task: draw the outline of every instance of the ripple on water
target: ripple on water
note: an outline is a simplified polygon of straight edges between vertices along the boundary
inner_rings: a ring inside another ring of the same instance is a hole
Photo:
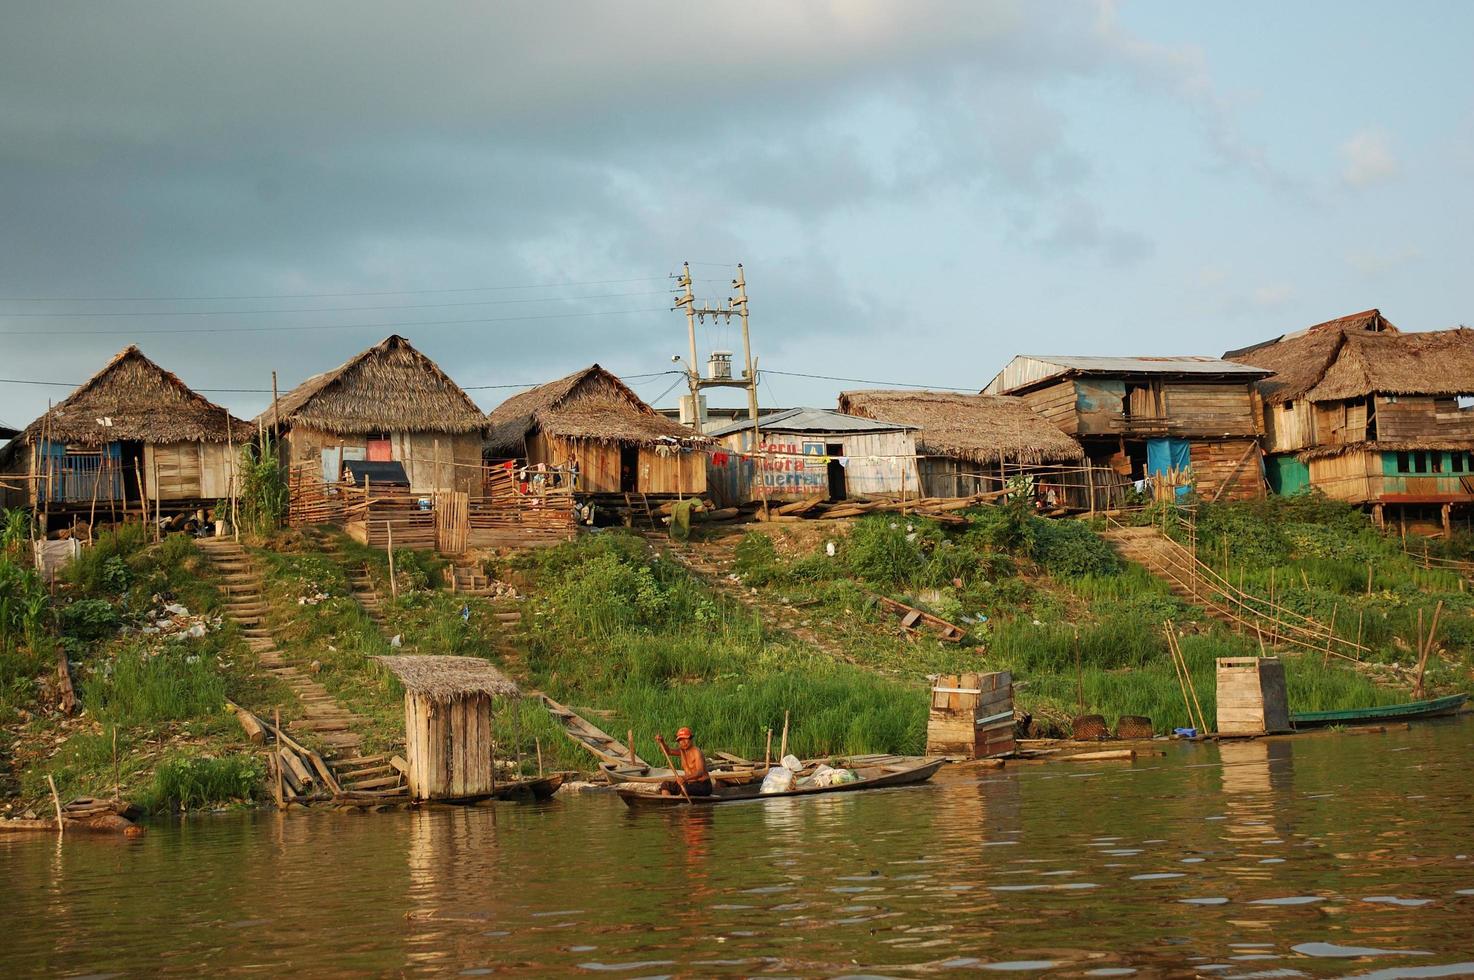
[[[1058,961],[1046,960],[1022,960],[1018,961],[1004,961],[978,964],[981,969],[1000,972],[1017,971],[1047,970],[1059,965]]]
[[[1422,950],[1406,950],[1370,947],[1348,946],[1323,942],[1311,942],[1294,945],[1290,948],[1295,952],[1305,956],[1332,958],[1351,958],[1375,956],[1428,956],[1432,953]]]
[[[1281,906],[1291,906],[1306,905],[1324,901],[1323,897],[1313,896],[1289,896],[1276,898],[1254,900],[1251,904],[1258,905]]]
[[[1375,904],[1384,904],[1408,907],[1418,907],[1432,903],[1430,899],[1407,898],[1395,896],[1370,896],[1362,899],[1363,902]]]
[[[1226,897],[1203,897],[1201,898],[1195,898],[1181,899],[1179,903],[1194,905],[1211,906],[1228,904],[1230,900]]]
[[[1129,880],[1140,881],[1161,880],[1185,877],[1185,873],[1177,872],[1160,872],[1140,874],[1131,876]]]

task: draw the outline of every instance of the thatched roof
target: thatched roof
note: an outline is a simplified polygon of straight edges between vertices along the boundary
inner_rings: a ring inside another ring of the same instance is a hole
[[[60,403],[21,432],[11,446],[40,440],[44,429],[50,441],[94,449],[111,442],[132,441],[154,444],[197,442],[225,442],[232,436],[240,442],[255,432],[252,425],[230,416],[226,410],[190,389],[180,378],[148,359],[137,346],[128,346]]]
[[[645,445],[660,442],[701,440],[693,430],[657,413],[614,375],[597,364],[508,398],[488,415],[487,451],[499,456],[519,457],[525,454],[525,437],[535,432],[567,438],[586,439],[600,442]]]
[[[1313,447],[1296,454],[1298,459],[1307,463],[1314,460],[1334,458],[1352,452],[1375,452],[1434,451],[1468,452],[1474,450],[1474,440],[1431,437],[1414,440],[1361,441],[1357,442]],[[1469,476],[1469,474],[1444,473],[1440,476]]]
[[[399,335],[394,335],[360,353],[336,369],[313,376],[279,398],[279,412],[282,426],[298,425],[341,435],[359,435],[378,432],[422,432],[461,434],[477,432],[485,427],[485,418],[471,398],[432,361]],[[268,425],[273,420],[273,407],[267,407],[257,418]]]
[[[1078,460],[1084,455],[1079,444],[1029,407],[1021,398],[1009,396],[902,390],[863,390],[842,392],[839,403],[841,412],[920,427],[915,439],[919,454],[948,456],[980,463],[1006,462],[1032,465]]]
[[[1337,401],[1379,394],[1448,396],[1474,393],[1474,331],[1468,328],[1404,334],[1374,309],[1327,322],[1225,355],[1227,359],[1271,369],[1277,373],[1256,386],[1267,402],[1278,403],[1304,397],[1314,401]]]
[[[521,693],[517,685],[491,663],[480,658],[442,655],[402,655],[398,656],[381,656],[376,658],[400,680],[407,692],[427,696],[438,701],[451,701],[470,696],[520,697]]]

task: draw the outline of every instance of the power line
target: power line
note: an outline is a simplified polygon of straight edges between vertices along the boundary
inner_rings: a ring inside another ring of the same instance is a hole
[[[119,297],[0,297],[0,302],[164,302],[231,301],[415,295],[421,295],[598,285],[605,285],[657,281],[673,278],[669,275],[621,279],[570,281],[534,284],[481,286],[435,289],[362,292],[340,292],[243,295]]]
[[[73,389],[79,387],[83,382],[78,383],[22,379],[0,378],[0,384],[17,384],[68,388]],[[524,388],[532,388],[546,382],[496,384],[461,386],[463,391]],[[267,388],[190,388],[198,393],[238,393],[271,394],[273,389]],[[622,381],[628,381],[640,379],[653,379],[674,374],[684,375],[676,369],[646,374],[619,376]]]
[[[448,303],[379,306],[333,307],[251,310],[247,309],[194,311],[109,311],[95,312],[75,311],[53,312],[0,312],[0,318],[106,318],[129,317],[194,317],[314,313],[319,312],[350,312],[396,310],[431,309],[476,306],[558,302],[572,302],[595,299],[665,295],[666,290],[657,291],[599,294],[565,297],[528,297],[512,299],[467,301]]]
[[[0,331],[0,336],[39,336],[62,337],[85,336],[126,336],[146,334],[209,334],[279,332],[326,330],[383,329],[529,321],[568,318],[578,318],[660,312],[668,312],[667,307],[624,310],[545,314],[452,320],[407,322],[342,324],[309,324],[270,326],[160,328],[116,330],[38,330]]]
[[[967,388],[925,384],[919,384],[891,381],[883,381],[781,371],[764,368],[760,373],[802,378],[863,384],[884,385],[899,387],[972,393],[977,393],[978,389],[974,387]]]

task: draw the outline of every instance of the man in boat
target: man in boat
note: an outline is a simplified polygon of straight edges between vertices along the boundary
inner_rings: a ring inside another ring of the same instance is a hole
[[[683,784],[686,796],[710,796],[712,792],[712,782],[703,752],[695,745],[691,729],[687,727],[681,727],[676,734],[680,763],[680,768],[675,772],[676,780],[661,783],[661,794],[667,796],[681,795],[681,788]],[[656,741],[667,755],[671,754],[662,734],[656,734]]]

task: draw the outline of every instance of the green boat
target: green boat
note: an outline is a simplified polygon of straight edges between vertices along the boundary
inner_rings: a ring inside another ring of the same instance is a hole
[[[1420,719],[1454,714],[1461,708],[1470,695],[1457,694],[1445,697],[1394,705],[1344,710],[1294,713],[1290,717],[1295,728],[1305,728],[1339,724],[1353,724]]]

